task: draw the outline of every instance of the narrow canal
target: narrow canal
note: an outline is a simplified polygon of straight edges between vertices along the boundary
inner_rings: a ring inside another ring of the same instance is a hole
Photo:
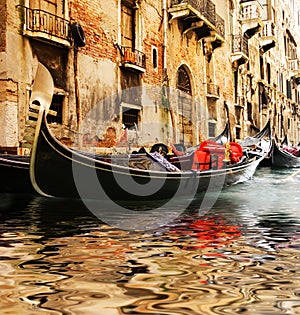
[[[264,168],[257,170],[253,181],[227,188],[220,194],[214,206],[206,211],[199,211],[199,204],[194,202],[165,225],[151,230],[139,231],[113,226],[98,219],[79,201],[54,200],[35,196],[0,195],[0,314],[28,315],[43,314],[113,315],[122,314],[190,315],[199,314],[244,314],[255,315],[300,314],[300,197],[299,193],[300,175],[296,170],[272,170]],[[168,208],[164,215],[168,216],[173,210]],[[118,220],[126,223],[125,217]],[[152,220],[146,215],[144,220]]]

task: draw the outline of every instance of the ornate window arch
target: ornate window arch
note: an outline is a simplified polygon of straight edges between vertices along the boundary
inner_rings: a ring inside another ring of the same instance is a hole
[[[177,81],[176,85],[178,89],[190,95],[192,95],[192,90],[190,78],[189,74],[185,66],[181,65],[183,66],[180,66],[177,72]]]
[[[178,122],[179,140],[181,144],[189,146],[193,146],[193,109],[192,90],[192,86],[188,69],[185,65],[181,65],[178,69],[177,74],[177,79],[176,86],[178,91],[177,102]]]

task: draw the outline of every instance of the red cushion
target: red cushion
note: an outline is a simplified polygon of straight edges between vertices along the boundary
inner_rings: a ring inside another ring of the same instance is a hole
[[[210,167],[210,154],[206,152],[202,151],[198,149],[195,153],[194,155],[192,169],[195,170],[208,170]]]
[[[236,163],[240,161],[240,159],[243,155],[243,151],[241,145],[235,142],[230,142],[230,152],[231,150],[230,158],[232,163]]]

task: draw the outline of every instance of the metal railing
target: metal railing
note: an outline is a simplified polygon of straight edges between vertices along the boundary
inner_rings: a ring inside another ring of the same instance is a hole
[[[216,15],[215,4],[209,0],[200,0],[196,1],[192,1],[196,3],[195,8],[196,9],[210,22],[215,25],[216,19]]]
[[[246,55],[247,56],[249,56],[248,44],[248,40],[242,35],[233,35],[232,40],[232,53],[242,53]]]
[[[25,31],[38,32],[46,34],[50,36],[54,36],[58,38],[66,40],[70,40],[69,21],[61,17],[55,15],[43,10],[37,9],[33,9],[23,6],[19,5],[16,7],[24,13],[21,16],[23,24],[23,28]]]
[[[222,19],[217,13],[216,15],[215,24],[218,34],[220,34],[224,39],[225,37],[225,26],[224,19]]]
[[[212,24],[216,27],[217,30],[224,38],[225,34],[225,21],[216,13],[215,4],[210,0],[172,0],[172,6],[178,5],[181,4],[188,4],[197,11],[204,17]]]
[[[146,55],[142,52],[137,50],[130,47],[126,47],[122,46],[121,48],[122,56],[122,63],[135,65],[144,69],[146,68]]]

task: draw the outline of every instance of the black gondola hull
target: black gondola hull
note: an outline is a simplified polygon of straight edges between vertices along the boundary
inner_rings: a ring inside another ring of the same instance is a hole
[[[264,157],[254,159],[222,169],[198,172],[194,171],[178,172],[140,170],[113,164],[97,160],[73,150],[63,145],[52,136],[49,130],[45,119],[43,119],[40,132],[31,159],[31,180],[38,193],[47,196],[73,198],[122,201],[133,200],[149,200],[170,199],[182,196],[190,198],[194,198],[196,194],[205,191],[221,190],[225,186],[244,181],[252,177],[259,163]]]
[[[30,179],[29,172],[29,156],[20,156],[16,155],[2,154],[0,157],[0,173],[2,179],[0,183],[0,193],[34,193],[35,191],[32,186]]]
[[[300,166],[300,157],[297,157],[288,152],[285,151],[279,148],[277,144],[274,144],[273,152],[272,157],[272,167],[275,168],[299,168]]]

